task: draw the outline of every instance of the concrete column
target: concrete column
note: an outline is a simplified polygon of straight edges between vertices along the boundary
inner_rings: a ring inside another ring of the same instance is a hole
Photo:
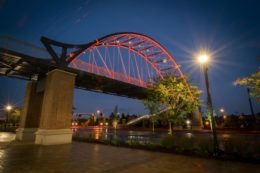
[[[199,110],[199,108],[196,108],[192,113],[192,129],[194,130],[198,130],[202,129],[202,118],[201,114]]]
[[[71,73],[56,69],[47,74],[42,104],[41,115],[40,121],[39,128],[36,133],[36,137],[35,144],[47,145],[60,144],[71,143],[72,137],[72,132],[70,128],[71,126],[71,119],[73,100],[73,96],[75,80],[76,74]]]
[[[37,82],[35,81],[29,81],[27,85],[24,99],[23,106],[21,114],[21,118],[20,122],[19,127],[16,131],[16,139],[22,141],[34,141],[35,139],[35,134],[34,134],[39,126],[40,117],[40,113],[42,102],[43,96],[43,92],[36,92],[37,86]]]

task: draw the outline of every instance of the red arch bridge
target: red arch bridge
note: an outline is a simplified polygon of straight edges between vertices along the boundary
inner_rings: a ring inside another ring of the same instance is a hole
[[[181,76],[183,75],[179,67],[173,58],[164,47],[150,37],[140,34],[123,32],[125,33],[117,33],[108,35],[86,44],[77,45],[58,42],[44,37],[41,38],[41,40],[52,59],[41,59],[34,57],[5,48],[0,48],[0,74],[6,76],[20,78],[28,80],[35,79],[39,80],[45,77],[47,72],[57,68],[77,74],[76,79],[76,87],[78,88],[100,92],[135,98],[140,98],[144,97],[144,91],[148,83],[152,83],[154,77],[163,77],[164,74],[171,73]]]
[[[164,47],[150,37],[136,33],[122,32],[105,36],[86,44],[77,45],[58,42],[45,37],[40,38],[46,49],[37,48],[33,45],[8,37],[0,39],[0,75],[11,77],[24,79],[29,81],[26,89],[20,126],[17,132],[16,139],[24,141],[29,140],[41,145],[71,143],[72,133],[70,129],[74,87],[93,91],[106,93],[140,99],[145,97],[146,88],[149,83],[153,83],[154,77],[162,77],[169,73],[183,77],[182,73],[172,56],[168,53]],[[25,51],[28,47],[33,48],[32,51]],[[49,55],[50,59],[46,59]]]

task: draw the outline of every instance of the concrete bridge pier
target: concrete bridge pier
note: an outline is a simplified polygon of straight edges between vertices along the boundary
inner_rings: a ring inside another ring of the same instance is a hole
[[[199,110],[199,108],[195,108],[195,109],[192,113],[192,129],[195,130],[201,130],[202,128],[202,118],[201,114]]]
[[[21,114],[21,118],[19,127],[16,131],[16,139],[22,141],[34,141],[35,139],[35,134],[34,134],[39,126],[40,117],[42,101],[43,99],[43,92],[37,92],[37,82],[35,81],[29,81],[26,88],[23,106]]]
[[[71,143],[72,138],[71,123],[71,119],[73,100],[73,96],[75,80],[76,74],[71,73],[56,69],[46,74],[48,75],[46,78],[39,81],[38,82],[30,81],[27,86],[21,120],[20,127],[17,131],[17,139],[23,141],[29,140],[31,141],[35,141],[35,144],[45,145],[49,145]]]

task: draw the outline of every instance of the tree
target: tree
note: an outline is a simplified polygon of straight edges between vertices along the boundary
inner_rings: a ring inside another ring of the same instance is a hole
[[[172,123],[177,124],[183,122],[184,118],[194,110],[199,104],[199,95],[201,91],[197,89],[197,87],[193,85],[188,85],[186,78],[182,78],[177,76],[169,75],[165,75],[163,79],[159,78],[154,79],[154,83],[148,86],[147,99],[143,101],[144,105],[148,108],[152,116],[157,116],[166,118],[168,122],[169,126],[169,133],[172,134]]]
[[[9,118],[11,119],[9,120],[15,124],[19,123],[21,115],[21,109],[19,108],[14,109],[11,113]]]
[[[157,116],[152,116],[150,117],[150,121],[152,124],[152,131],[154,132],[155,131],[155,127],[154,127],[157,122],[158,124],[159,117]]]
[[[235,82],[236,85],[238,85],[244,86],[250,89],[250,94],[251,96],[256,98],[257,102],[260,102],[260,70],[255,73],[251,74],[250,76],[239,79],[238,78]]]

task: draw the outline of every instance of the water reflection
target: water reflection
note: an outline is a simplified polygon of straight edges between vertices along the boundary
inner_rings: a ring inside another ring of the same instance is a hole
[[[193,134],[189,132],[187,133],[186,134],[187,139],[188,138],[192,138]]]
[[[128,140],[142,142],[148,142],[156,144],[160,144],[162,139],[166,136],[168,136],[167,131],[161,132],[143,131],[123,130],[117,129],[117,130],[106,128],[108,127],[103,127],[95,126],[97,127],[92,127],[81,129],[75,130],[73,135],[82,138],[90,138],[96,140],[104,140],[109,141],[113,140],[128,141]],[[233,139],[242,141],[243,142],[248,142],[259,143],[260,141],[260,135],[251,135],[232,133],[233,134],[225,133],[220,133],[222,134],[218,134],[218,139],[220,143],[220,144],[227,141],[233,140]],[[176,131],[171,135],[174,137],[178,140],[183,138],[190,139],[207,140],[211,140],[212,138],[212,134],[210,133],[201,132],[197,133],[180,131]]]

